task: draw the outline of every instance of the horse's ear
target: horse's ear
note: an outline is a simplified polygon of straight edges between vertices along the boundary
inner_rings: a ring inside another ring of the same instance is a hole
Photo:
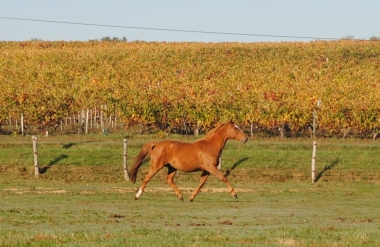
[[[234,121],[232,119],[228,122],[231,124],[234,124]]]

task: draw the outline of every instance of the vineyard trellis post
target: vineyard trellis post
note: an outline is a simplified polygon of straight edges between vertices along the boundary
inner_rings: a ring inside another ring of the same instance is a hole
[[[128,139],[124,138],[123,143],[123,164],[124,172],[124,176],[127,182],[128,180],[129,182],[129,177],[127,163],[127,140]]]
[[[33,146],[34,162],[35,176],[38,177],[39,175],[39,169],[38,160],[37,143],[37,138],[36,136],[32,136]]]
[[[88,134],[89,120],[89,110],[87,107],[85,118],[85,134]]]
[[[100,115],[100,122],[102,130],[103,132],[105,125],[104,127],[103,113],[103,105],[101,105],[100,110],[101,108]]]
[[[24,115],[22,112],[20,117],[21,123],[21,135],[24,136]]]

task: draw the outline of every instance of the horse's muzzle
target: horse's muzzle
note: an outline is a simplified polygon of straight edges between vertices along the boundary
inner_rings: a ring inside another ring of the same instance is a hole
[[[245,138],[241,140],[243,142],[241,143],[246,143],[248,141],[248,137],[246,136]]]

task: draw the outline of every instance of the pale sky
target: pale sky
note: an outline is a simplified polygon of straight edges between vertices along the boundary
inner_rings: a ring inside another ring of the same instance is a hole
[[[380,37],[380,0],[374,0],[242,0],[170,0],[71,0],[5,0],[0,2],[0,41],[23,41],[33,39],[75,41],[86,41],[92,39],[99,39],[106,36],[121,38],[125,37],[129,41],[206,42],[253,42],[306,41],[329,38],[336,39],[352,36],[356,39],[368,39],[373,36]],[[82,25],[66,23],[81,23]]]

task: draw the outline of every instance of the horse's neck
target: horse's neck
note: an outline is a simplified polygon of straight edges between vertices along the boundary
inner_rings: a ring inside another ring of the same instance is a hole
[[[227,140],[225,133],[226,132],[220,129],[217,131],[221,133],[216,133],[208,140],[214,144],[215,148],[217,148],[219,150],[220,154],[224,148],[225,144],[226,144]]]

